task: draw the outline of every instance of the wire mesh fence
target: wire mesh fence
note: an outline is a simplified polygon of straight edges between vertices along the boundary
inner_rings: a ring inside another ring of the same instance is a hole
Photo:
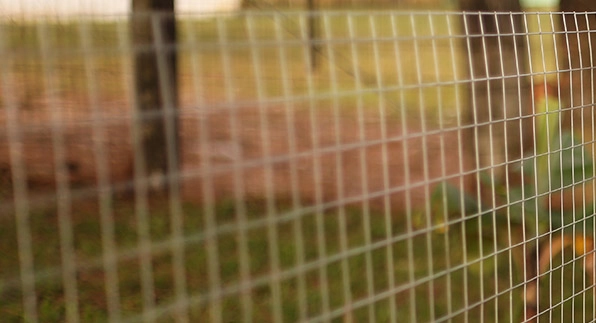
[[[594,318],[593,200],[594,88],[591,13],[501,13],[326,11],[315,13],[277,11],[207,16],[179,15],[177,44],[171,46],[161,41],[133,46],[128,17],[88,17],[73,21],[0,22],[0,251],[0,315],[10,321],[206,321],[211,322],[374,321],[588,321]],[[164,109],[149,114],[134,109],[144,98],[136,94],[133,57],[140,52],[155,52],[158,66],[174,50],[178,56],[177,93],[167,93],[172,87],[163,67],[157,69]],[[165,127],[169,167],[159,176],[145,171],[152,149],[140,145],[143,120],[175,115],[177,121]],[[154,25],[168,17],[151,16]]]
[[[453,4],[452,2],[441,0],[402,0],[398,1],[382,0],[320,0],[316,2],[317,7],[324,8],[358,8],[362,9],[379,8],[394,8],[392,9],[407,7],[427,7],[441,8]],[[267,8],[305,8],[306,1],[275,0],[266,1],[260,0],[249,0],[242,3],[245,7],[249,8],[253,7],[260,8],[264,7]]]

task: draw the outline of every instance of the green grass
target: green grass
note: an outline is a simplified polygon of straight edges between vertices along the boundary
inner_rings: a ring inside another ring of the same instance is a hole
[[[359,306],[334,317],[334,321],[340,321],[350,316],[357,321],[367,321],[372,313],[378,321],[386,321],[394,308],[398,321],[427,321],[458,313],[453,320],[460,321],[465,316],[474,321],[482,318],[489,323],[520,318],[523,288],[519,284],[523,278],[509,260],[509,252],[493,248],[490,235],[481,240],[474,223],[468,223],[465,238],[457,226],[445,236],[421,227],[408,229],[405,215],[392,215],[389,222],[379,209],[366,214],[359,205],[325,210],[322,214],[300,211],[283,202],[275,203],[275,217],[289,216],[288,221],[277,221],[270,226],[263,222],[244,231],[249,262],[247,267],[254,283],[248,291],[252,306],[251,315],[255,321],[272,321],[275,303],[272,287],[277,286],[282,293],[278,305],[285,320],[294,321],[300,316],[299,301],[303,301],[306,316],[311,318],[326,314],[322,305],[327,303],[330,310],[338,310],[352,303]],[[183,208],[185,244],[184,262],[186,273],[185,282],[189,296],[199,300],[188,309],[193,320],[204,319],[219,304],[224,321],[237,321],[248,314],[242,311],[242,295],[237,289],[242,280],[240,233],[232,228],[210,236],[205,225],[206,213],[203,207],[187,204]],[[72,214],[76,260],[80,267],[76,277],[81,317],[88,321],[102,321],[107,319],[107,303],[105,291],[105,273],[102,264],[102,234],[96,202],[76,203]],[[29,221],[35,268],[38,278],[36,284],[39,317],[44,322],[59,322],[65,319],[65,297],[62,285],[59,228],[55,208],[33,211]],[[131,202],[119,199],[114,205],[115,241],[118,251],[118,281],[121,311],[126,318],[142,315],[142,286],[137,246],[139,225]],[[175,300],[172,253],[168,243],[171,233],[171,215],[165,199],[157,198],[150,205],[149,221],[150,239],[155,248],[151,255],[156,307],[170,306]],[[15,218],[3,217],[0,221],[0,253],[0,315],[5,322],[19,322],[23,316]],[[578,259],[574,270],[571,264],[574,260],[567,259],[565,264],[542,279],[541,303],[544,309],[548,308],[549,291],[553,294],[554,314],[569,317],[574,309],[576,318],[581,317],[583,302],[587,303],[588,315],[591,308],[592,294],[584,288]],[[237,222],[238,206],[234,201],[221,200],[215,207],[216,224],[219,229]],[[267,202],[259,200],[247,200],[245,205],[249,222],[254,223],[267,217]],[[209,265],[217,257],[217,270],[225,295],[209,300],[210,286]],[[273,257],[277,258],[279,272],[286,273],[276,286],[271,275]],[[277,234],[277,254],[271,254],[270,228]],[[370,290],[376,295],[385,293],[386,297],[368,303]],[[167,312],[159,321],[170,321],[174,316]],[[215,254],[208,254],[208,244],[217,246]],[[325,253],[320,248],[319,234],[324,237]]]
[[[309,87],[307,79],[312,78],[312,90],[319,101],[333,99],[333,104],[348,112],[357,108],[376,109],[381,105],[387,110],[387,115],[398,117],[405,111],[410,115],[440,122],[453,121],[463,98],[460,86],[448,83],[442,86],[423,85],[439,82],[451,82],[464,79],[463,66],[457,40],[445,37],[459,32],[458,17],[417,15],[412,20],[406,15],[376,15],[371,21],[367,15],[340,15],[333,13],[318,22],[321,40],[317,56],[319,66],[314,73],[310,72],[305,35],[305,17],[289,11],[286,15],[248,17],[240,15],[223,19],[221,24],[215,18],[195,19],[183,17],[179,20],[180,64],[180,91],[183,104],[218,103],[233,101],[241,103],[294,97],[298,108],[308,106]],[[100,98],[126,98],[131,59],[119,44],[128,45],[128,25],[124,22],[90,22],[85,24],[70,22],[48,22],[40,28],[38,24],[13,22],[0,24],[1,36],[5,41],[6,61],[15,81],[17,101],[34,108],[37,99],[45,96],[44,75],[51,80],[54,92],[64,99],[86,99],[89,95],[85,64],[90,62]],[[220,40],[223,25],[227,36]],[[201,93],[195,92],[197,80]],[[90,42],[87,49],[84,44],[84,38]],[[439,109],[443,115],[443,120],[439,120]],[[282,42],[284,46],[271,46]],[[235,91],[227,92],[232,86]],[[45,63],[41,58],[46,55]]]
[[[252,20],[252,25],[243,16],[227,19],[225,23],[228,42],[244,45],[218,47],[220,28],[215,20],[187,21],[182,24],[182,38],[200,44],[199,54],[189,58],[199,60],[203,63],[201,72],[205,77],[208,95],[222,95],[221,89],[225,87],[222,68],[226,63],[224,55],[229,55],[230,69],[235,81],[237,99],[256,97],[256,84],[250,80],[261,79],[262,94],[267,98],[284,97],[280,70],[285,68],[289,82],[289,92],[297,96],[308,96],[308,77],[312,75],[316,96],[333,96],[336,104],[345,110],[362,106],[366,109],[375,109],[382,103],[388,106],[389,114],[399,116],[403,109],[412,114],[426,113],[429,119],[437,117],[439,108],[443,113],[454,115],[462,102],[456,102],[457,91],[462,91],[457,85],[451,84],[439,87],[431,86],[409,89],[417,85],[441,82],[451,82],[464,79],[457,40],[447,38],[450,28],[452,34],[458,34],[459,22],[456,17],[419,15],[410,20],[408,16],[376,15],[371,21],[367,15],[339,15],[335,13],[321,18],[318,22],[320,41],[316,58],[320,65],[314,74],[309,75],[308,50],[302,27],[306,25],[304,17],[290,14],[277,19],[267,16]],[[254,66],[255,58],[261,61],[260,77],[256,77]],[[253,41],[263,44],[250,51],[251,31]],[[281,39],[286,43],[283,47],[269,45]],[[285,65],[281,60],[282,56],[286,58]],[[184,54],[181,65],[185,66]],[[413,35],[420,37],[414,41]],[[450,48],[454,48],[453,57]]]

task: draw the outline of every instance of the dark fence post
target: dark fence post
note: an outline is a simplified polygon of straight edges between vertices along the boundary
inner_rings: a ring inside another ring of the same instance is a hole
[[[318,65],[317,54],[318,49],[317,40],[318,34],[317,25],[318,17],[317,12],[317,8],[314,0],[307,0],[308,18],[308,28],[309,48],[311,68],[311,71],[315,71]]]
[[[463,28],[465,35],[463,47],[467,59],[466,63],[471,81],[468,87],[469,121],[472,125],[469,144],[473,146],[471,151],[475,152],[475,169],[488,169],[487,174],[492,176],[492,184],[485,184],[479,179],[484,175],[476,174],[481,200],[486,208],[496,201],[494,183],[499,181],[513,187],[522,180],[522,174],[513,167],[515,162],[521,159],[524,150],[530,149],[531,145],[527,121],[520,117],[531,113],[530,96],[531,98],[530,80],[527,76],[527,45],[523,37],[515,35],[525,33],[526,29],[518,0],[460,0],[460,8],[464,11]],[[523,226],[509,226],[510,232],[497,234],[511,237],[502,242],[509,245],[513,257],[524,283],[535,277],[535,257],[529,262],[534,265],[523,266],[532,255],[526,252],[537,248],[536,244],[527,246],[526,234]],[[532,299],[527,299],[525,314],[531,316]]]
[[[584,142],[588,143],[593,153],[596,147],[593,143],[592,128],[594,124],[593,106],[595,102],[594,92],[596,87],[593,81],[596,77],[596,72],[594,68],[596,51],[596,33],[588,31],[596,29],[596,15],[592,13],[586,15],[585,11],[592,12],[596,9],[596,2],[581,0],[562,0],[560,4],[560,10],[565,12],[561,20],[561,28],[565,33],[560,38],[561,68],[570,71],[563,74],[561,81],[562,93],[565,104],[564,108],[571,107],[571,117],[568,122],[573,118],[575,127],[583,126]]]
[[[461,9],[466,11],[464,18],[464,31],[466,35],[464,50],[468,59],[466,64],[472,81],[469,88],[470,122],[479,126],[474,126],[473,145],[476,150],[478,167],[483,168],[495,165],[507,165],[495,169],[496,176],[502,179],[509,174],[509,162],[520,159],[523,150],[527,148],[521,138],[527,138],[520,130],[521,116],[529,111],[529,78],[517,76],[526,74],[527,57],[526,42],[522,36],[515,36],[511,34],[525,32],[523,17],[519,14],[521,8],[517,0],[460,0]],[[514,12],[511,14],[504,14],[504,12]]]
[[[177,89],[177,66],[175,46],[176,42],[176,32],[173,0],[132,0],[132,6],[133,14],[131,18],[132,43],[134,51],[134,81],[135,85],[137,125],[139,134],[138,143],[141,147],[144,161],[144,176],[148,176],[152,179],[154,188],[160,190],[165,188],[164,179],[171,179],[172,172],[178,168],[179,154],[178,125],[176,109],[178,100]]]

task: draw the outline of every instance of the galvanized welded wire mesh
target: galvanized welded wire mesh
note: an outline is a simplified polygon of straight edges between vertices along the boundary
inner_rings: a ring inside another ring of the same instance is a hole
[[[593,265],[594,136],[593,13],[490,13],[371,11],[282,11],[178,16],[178,41],[173,47],[160,40],[134,46],[128,17],[83,17],[73,20],[0,21],[0,316],[8,321],[49,322],[103,321],[272,322],[293,321],[414,322],[587,321],[594,318]],[[163,108],[148,114],[134,111],[143,98],[135,93],[134,55],[140,52],[155,53]],[[140,142],[144,132],[139,122],[174,115],[178,121],[165,125],[168,166],[162,175],[145,172],[147,161]],[[173,51],[178,55],[177,93],[172,93],[164,65],[164,55]],[[166,18],[157,14],[151,18],[154,25]],[[156,189],[165,182],[168,190]]]

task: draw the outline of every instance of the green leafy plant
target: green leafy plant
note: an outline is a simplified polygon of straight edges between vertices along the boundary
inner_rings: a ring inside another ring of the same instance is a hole
[[[484,203],[475,195],[473,196],[446,182],[437,186],[433,193],[431,200],[435,214],[445,218],[455,215],[479,217],[490,217],[508,214],[512,225],[523,224],[535,233],[541,233],[563,227],[567,230],[572,228],[569,224],[574,223],[583,225],[583,223],[577,223],[578,217],[584,217],[593,213],[593,204],[591,200],[583,209],[556,207],[551,202],[552,194],[572,190],[580,187],[594,176],[594,162],[590,152],[585,150],[583,144],[574,134],[572,130],[561,130],[560,111],[556,100],[546,99],[536,105],[539,112],[535,115],[535,149],[529,155],[525,156],[512,168],[523,177],[521,185],[511,185],[502,179],[491,177],[487,172],[479,173],[479,181],[482,187],[493,189],[495,201],[502,201],[496,205]],[[537,216],[538,228],[532,223]],[[527,221],[529,217],[533,221]]]
[[[563,129],[560,116],[561,112],[557,100],[546,97],[536,102],[534,120],[534,149],[513,166],[513,171],[518,173],[522,184],[514,185],[484,172],[478,174],[478,181],[483,190],[492,192],[486,202],[480,193],[470,194],[447,182],[439,184],[432,194],[431,201],[435,219],[445,224],[436,226],[446,232],[450,225],[480,221],[483,232],[490,234],[497,231],[493,226],[497,226],[510,232],[525,233],[525,238],[543,237],[548,233],[554,233],[547,239],[537,240],[537,247],[529,247],[523,257],[526,264],[518,264],[520,269],[525,268],[534,272],[525,275],[525,279],[529,280],[547,269],[552,257],[566,247],[572,246],[577,255],[586,255],[584,269],[594,280],[593,266],[594,256],[585,252],[594,248],[593,238],[586,228],[593,229],[594,205],[592,199],[585,199],[586,184],[594,175],[594,162],[591,152],[587,151],[572,129]],[[535,299],[530,300],[526,294],[526,305],[536,306]],[[477,228],[475,224],[466,227]],[[538,239],[531,239],[530,245]],[[537,251],[538,255],[531,253]]]

